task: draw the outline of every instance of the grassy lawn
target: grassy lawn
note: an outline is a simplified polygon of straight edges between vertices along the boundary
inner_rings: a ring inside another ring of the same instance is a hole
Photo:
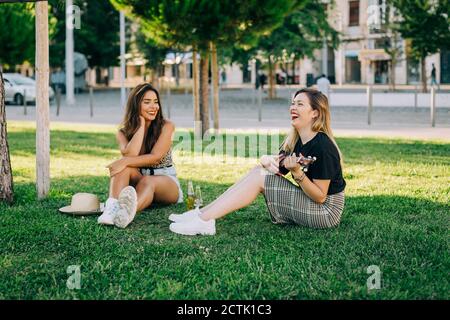
[[[96,217],[74,217],[60,214],[57,209],[70,203],[71,196],[77,192],[89,192],[97,194],[105,202],[108,190],[107,164],[118,155],[113,135],[115,127],[53,124],[51,135],[51,190],[48,199],[36,202],[35,179],[35,131],[32,123],[11,121],[8,125],[16,201],[12,208],[0,203],[0,299],[373,299],[449,299],[449,244],[450,144],[438,141],[429,142],[367,138],[337,138],[345,157],[346,206],[340,227],[330,230],[315,230],[292,226],[272,225],[262,195],[253,205],[217,221],[217,235],[212,237],[184,237],[169,232],[169,213],[184,211],[186,205],[155,206],[145,211],[125,230],[96,225]],[[257,158],[239,159],[233,164],[214,156],[201,163],[189,151],[175,152],[178,175],[185,191],[188,179],[201,186],[206,203],[213,200],[256,163]],[[81,269],[81,290],[69,290],[66,285],[69,265],[79,265]],[[381,290],[367,290],[368,276],[367,267],[377,265],[381,271]]]

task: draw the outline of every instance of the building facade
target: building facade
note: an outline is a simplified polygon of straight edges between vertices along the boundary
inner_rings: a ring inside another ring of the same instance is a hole
[[[275,74],[283,74],[287,69],[289,74],[293,74],[291,83],[299,83],[304,86],[312,84],[322,74],[326,74],[332,83],[340,85],[351,84],[389,84],[392,76],[396,85],[411,85],[420,84],[421,78],[420,62],[412,60],[408,55],[409,48],[408,42],[388,30],[385,22],[394,17],[385,0],[337,0],[327,5],[329,22],[335,29],[341,33],[341,42],[339,47],[335,50],[327,46],[325,39],[322,49],[314,51],[314,59],[305,58],[300,61],[290,62],[286,68],[278,66]],[[436,69],[436,80],[440,83],[450,83],[450,50],[441,50],[441,52],[430,56],[426,58],[426,70],[429,83],[433,63]],[[254,77],[255,70],[250,62],[247,70],[242,70],[236,65],[226,67],[226,74],[230,84],[241,84],[250,82]],[[392,74],[390,65],[391,56],[384,51],[385,41],[390,41],[391,46],[399,49],[399,54]],[[328,0],[323,0],[324,4]]]
[[[384,44],[388,37],[391,47],[399,48],[398,60],[394,67],[395,84],[420,84],[420,63],[408,57],[408,42],[385,29],[387,18],[393,18],[392,10],[389,10],[385,0],[335,0],[334,4],[328,6],[330,24],[341,33],[341,44],[337,50],[333,50],[325,45],[315,53],[315,62],[308,58],[300,62],[301,84],[306,84],[307,74],[319,75],[323,73],[327,75],[334,84],[388,84],[392,75],[390,63],[391,57],[384,51]],[[442,50],[441,52],[427,57],[426,62],[427,78],[430,77],[433,62],[436,69],[436,78],[439,83],[450,83],[450,51]]]

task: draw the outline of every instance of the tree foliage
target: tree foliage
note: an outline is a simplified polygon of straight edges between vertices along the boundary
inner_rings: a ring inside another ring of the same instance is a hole
[[[423,92],[427,92],[427,73],[425,61],[427,56],[438,52],[442,49],[446,49],[450,48],[450,22],[449,18],[450,8],[450,2],[447,0],[389,0],[389,3],[393,5],[396,10],[396,14],[400,16],[400,22],[398,26],[398,30],[401,34],[403,38],[407,40],[409,44],[408,53],[411,58],[421,61],[421,70],[422,86]]]
[[[0,5],[0,25],[2,29],[0,33],[0,65],[3,65],[5,70],[14,68],[14,66],[27,62],[34,64],[35,54],[35,27],[34,4],[26,3],[5,3]]]
[[[450,2],[447,0],[388,0],[395,6],[396,12],[400,17],[399,30],[403,38],[411,40],[411,53],[418,58],[422,58],[435,53],[444,48],[450,48],[450,22],[449,18],[450,8]]]
[[[142,25],[156,42],[167,47],[184,48],[194,45],[200,50],[208,50],[211,42],[215,43],[219,47],[232,45],[237,43],[246,46],[257,44],[259,36],[266,34],[283,22],[284,16],[292,10],[298,2],[294,0],[251,0],[247,1],[231,0],[220,0],[216,1],[204,0],[188,0],[184,1],[174,0],[111,0],[116,7],[125,10],[129,16],[138,17]]]
[[[81,9],[81,25],[80,29],[74,29],[74,47],[76,51],[86,55],[91,67],[107,67],[118,64],[118,58],[120,50],[119,37],[119,14],[108,0],[84,1],[86,0],[74,0],[73,4],[77,6]],[[56,27],[50,38],[50,64],[54,67],[62,67],[64,63],[65,53],[66,24],[65,17],[65,1],[59,0],[49,0],[51,7],[51,16],[55,19]]]

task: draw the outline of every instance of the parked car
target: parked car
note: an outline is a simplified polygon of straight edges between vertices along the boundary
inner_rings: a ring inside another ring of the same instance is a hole
[[[83,92],[87,90],[87,85],[85,75],[89,67],[88,65],[88,61],[85,55],[74,51],[74,89],[75,93]],[[59,88],[61,89],[61,93],[66,94],[66,77],[65,70],[61,69],[50,74],[50,82],[53,89],[56,90]]]
[[[33,79],[22,75],[17,73],[5,73],[3,75],[5,86],[5,102],[9,102],[18,105],[23,105],[25,96],[26,92],[26,98],[27,102],[36,103],[36,81]],[[49,85],[49,97],[51,102],[54,98],[55,94],[53,89]]]

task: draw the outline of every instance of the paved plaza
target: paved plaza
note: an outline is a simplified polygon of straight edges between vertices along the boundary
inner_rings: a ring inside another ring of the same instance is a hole
[[[364,90],[333,90],[330,98],[332,121],[332,126],[336,135],[348,136],[391,136],[427,139],[441,139],[450,140],[450,92],[446,91],[436,93],[436,113],[435,128],[430,127],[430,94],[417,94],[417,108],[414,107],[415,99],[413,91],[405,91],[393,93],[378,90],[374,91],[373,101],[374,105],[371,120],[371,125],[367,125],[367,98]],[[281,88],[277,90],[277,99],[267,100],[267,92],[262,93],[261,121],[258,121],[258,96],[255,90],[248,88],[221,89],[220,96],[220,128],[225,129],[288,129],[290,124],[288,109],[290,98],[295,89],[287,88]],[[124,109],[120,104],[120,90],[97,90],[94,94],[93,102],[94,108],[93,117],[90,116],[89,93],[76,94],[76,106],[68,107],[63,96],[59,116],[56,116],[56,102],[51,103],[51,122],[93,123],[102,124],[120,124]],[[165,116],[173,120],[178,128],[193,128],[193,119],[192,96],[188,93],[172,93],[169,98],[166,92],[161,92],[161,98]],[[26,116],[23,106],[7,105],[6,110],[7,120],[35,120],[35,106],[28,105]]]

